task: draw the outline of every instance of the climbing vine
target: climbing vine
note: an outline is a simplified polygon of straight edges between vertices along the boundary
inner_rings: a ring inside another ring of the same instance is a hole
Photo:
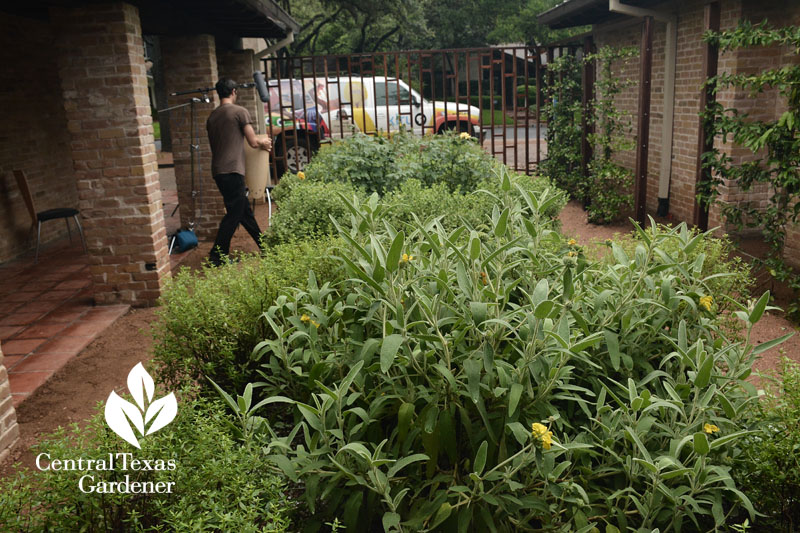
[[[548,157],[542,164],[543,171],[560,187],[567,191],[572,198],[584,201],[591,223],[611,223],[632,206],[633,177],[631,172],[614,161],[614,155],[621,150],[630,150],[634,146],[630,113],[619,109],[616,103],[617,96],[631,86],[633,81],[615,75],[623,64],[638,53],[634,48],[601,47],[598,51],[579,60],[572,56],[559,57],[548,66],[548,72],[552,73],[553,83],[546,88],[547,103],[544,108],[545,117],[548,122]],[[583,110],[581,100],[581,68],[584,62],[595,62],[601,71],[595,84],[595,101],[589,110]],[[588,112],[596,131],[588,137],[595,151],[586,178],[581,172],[581,141],[583,112]]]
[[[587,57],[585,61],[594,61],[599,71],[595,85],[595,98],[591,111],[595,126],[595,133],[590,136],[590,141],[594,147],[594,156],[590,164],[587,197],[591,199],[587,207],[590,222],[603,224],[612,222],[633,207],[633,172],[614,162],[613,157],[616,152],[633,149],[635,145],[632,124],[631,113],[618,107],[616,103],[617,97],[636,82],[633,78],[622,78],[614,74],[624,68],[626,63],[638,54],[638,50],[632,47],[618,48],[605,46]]]
[[[547,123],[547,158],[542,163],[542,170],[555,184],[567,192],[573,198],[582,198],[584,178],[581,174],[581,126],[582,122],[581,95],[581,64],[574,56],[566,55],[556,59],[547,65],[547,70],[553,81],[544,88],[546,102],[542,112]]]
[[[762,230],[765,242],[770,246],[767,257],[761,260],[775,279],[787,283],[794,291],[796,295],[800,295],[800,278],[785,261],[784,254],[788,229],[794,224],[800,223],[800,64],[794,61],[778,68],[768,69],[756,74],[737,74],[723,73],[707,81],[715,92],[731,88],[744,90],[753,98],[770,90],[775,90],[785,106],[783,113],[769,120],[760,120],[716,102],[708,106],[704,114],[709,132],[721,139],[722,145],[730,143],[748,150],[753,155],[745,162],[735,160],[717,143],[714,149],[704,154],[704,164],[712,170],[712,180],[704,185],[700,193],[701,201],[710,202],[718,200],[721,187],[729,183],[734,184],[744,193],[761,187],[768,191],[767,206],[751,202],[737,203],[717,202],[725,219],[739,228],[756,227]],[[734,29],[717,33],[709,32],[704,39],[725,51],[754,47],[785,47],[796,56],[800,56],[800,27],[772,28],[765,22],[754,25],[746,20]],[[796,298],[787,310],[796,317],[800,314],[800,306]]]

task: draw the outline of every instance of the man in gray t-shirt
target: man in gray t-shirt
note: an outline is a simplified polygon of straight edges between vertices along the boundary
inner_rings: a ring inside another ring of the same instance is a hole
[[[226,213],[220,223],[217,235],[208,260],[215,266],[220,266],[223,257],[229,254],[231,240],[239,224],[243,225],[254,240],[259,244],[261,232],[246,196],[244,180],[245,164],[244,143],[245,139],[251,147],[270,151],[272,144],[271,138],[259,140],[256,136],[249,113],[245,108],[235,105],[237,97],[237,83],[228,77],[218,81],[215,87],[220,99],[220,106],[211,113],[207,121],[207,130],[212,153],[212,175],[223,197]]]

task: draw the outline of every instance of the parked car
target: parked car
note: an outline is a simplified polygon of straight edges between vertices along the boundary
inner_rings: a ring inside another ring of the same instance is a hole
[[[480,110],[475,106],[450,101],[426,100],[403,80],[382,76],[369,77],[343,76],[323,78],[305,78],[301,80],[269,80],[270,102],[265,105],[265,118],[268,132],[273,136],[276,157],[283,167],[280,171],[298,172],[308,163],[321,142],[333,138],[345,137],[356,131],[371,135],[390,134],[404,129],[419,135],[441,133],[448,130],[463,131],[481,140],[484,133],[480,126]]]

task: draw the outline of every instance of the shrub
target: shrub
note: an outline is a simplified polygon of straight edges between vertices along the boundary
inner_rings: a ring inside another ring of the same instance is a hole
[[[368,136],[357,132],[352,136],[324,147],[314,157],[304,171],[308,181],[330,181],[347,182],[369,193],[376,192],[382,195],[396,186],[400,180],[394,173],[395,147],[393,140],[382,136]]]
[[[421,137],[406,136],[397,140],[403,148],[396,158],[397,175],[416,178],[429,186],[442,182],[451,191],[470,192],[476,190],[480,182],[492,176],[500,164],[497,160],[489,155],[471,138],[461,138],[457,132],[448,132],[443,134]]]
[[[340,231],[347,244],[336,254],[347,267],[347,279],[336,286],[325,284],[285,293],[265,314],[272,332],[255,350],[263,360],[263,405],[284,403],[295,407],[297,426],[287,435],[265,432],[265,452],[293,480],[302,482],[312,516],[306,529],[318,528],[327,517],[339,517],[350,530],[570,531],[692,528],[706,531],[721,526],[742,505],[753,515],[752,503],[734,486],[727,461],[744,435],[742,415],[755,394],[746,381],[754,357],[766,347],[728,342],[707,296],[711,293],[690,255],[695,244],[687,228],[639,230],[642,241],[631,256],[614,244],[612,264],[590,263],[573,243],[564,243],[542,213],[560,198],[549,192],[512,194],[512,180],[505,174],[488,230],[461,227],[449,232],[433,221],[400,232],[382,219],[384,208],[376,199],[352,205],[353,223]],[[752,325],[766,308],[768,294],[737,315]],[[666,243],[676,249],[671,262],[657,261]]]
[[[685,238],[694,244],[682,251],[680,241],[668,240],[661,244],[659,254],[653,260],[662,264],[673,264],[675,256],[685,252],[687,261],[691,263],[697,276],[704,280],[710,294],[714,299],[714,310],[722,317],[731,317],[721,319],[725,325],[735,324],[742,325],[741,321],[735,322],[732,313],[736,308],[736,302],[745,302],[755,282],[748,264],[739,257],[733,255],[735,248],[728,235],[719,238],[713,237],[713,230],[703,233],[696,229],[689,230]],[[640,233],[634,231],[632,240],[622,240],[617,244],[627,253],[633,256],[636,247],[643,243]],[[670,231],[670,227],[661,225],[659,231],[666,232]]]
[[[337,240],[328,239],[271,247],[264,258],[248,257],[239,263],[219,268],[205,268],[200,276],[187,269],[181,270],[169,283],[161,299],[161,307],[157,312],[159,319],[154,328],[153,334],[156,341],[153,361],[158,366],[158,375],[172,386],[200,379],[206,376],[227,387],[239,387],[244,385],[255,363],[251,359],[252,348],[264,337],[263,323],[258,318],[271,305],[281,290],[289,286],[302,286],[311,269],[321,281],[336,279],[341,274],[338,264],[329,257],[330,250],[337,245]]]
[[[592,200],[587,204],[588,222],[595,224],[608,224],[618,220],[627,212],[629,212],[633,204],[633,177],[631,172],[627,169],[610,161],[595,160],[590,164],[591,184],[588,188],[588,197]]]
[[[347,183],[312,181],[305,180],[301,181],[295,178],[289,182],[290,190],[283,195],[279,208],[271,217],[270,225],[266,233],[266,243],[272,246],[279,244],[308,240],[335,233],[331,217],[338,219],[347,213],[345,205],[342,201],[340,195],[349,198],[356,196],[363,198],[363,193]]]
[[[492,173],[500,165],[496,160],[484,152],[472,138],[463,139],[454,131],[439,135],[417,136],[400,132],[389,138],[381,136],[374,137],[358,134],[329,146],[319,152],[305,170],[306,179],[313,181],[336,181],[347,182],[370,193],[375,192],[382,196],[400,186],[407,179],[414,178],[429,186],[438,183],[444,183],[450,191],[461,190],[465,192],[474,190],[478,183]]]
[[[734,478],[751,500],[759,502],[758,510],[766,516],[755,522],[756,531],[773,532],[779,531],[787,533],[797,531],[800,526],[800,437],[800,365],[785,358],[782,364],[781,377],[778,381],[779,388],[766,396],[753,412],[752,421],[755,432],[748,436],[742,447],[742,453],[734,463]]]
[[[451,192],[441,183],[425,187],[419,180],[411,179],[402,184],[399,188],[386,196],[384,200],[386,221],[399,228],[414,222],[415,218],[426,223],[440,216],[444,229],[455,229],[463,224],[480,229],[491,224],[492,211],[496,204],[496,197],[501,194],[500,185],[501,180],[495,172],[492,175],[477,184],[477,190],[471,193]],[[548,189],[559,199],[548,205],[547,211],[542,213],[544,217],[553,220],[553,225],[566,201],[566,196],[558,192],[549,181],[543,178],[512,174],[503,168],[498,174],[502,176],[508,173],[512,183],[527,191],[539,194]]]
[[[269,464],[253,449],[236,443],[226,429],[228,422],[219,403],[186,399],[182,402],[174,422],[143,440],[141,452],[123,444],[119,437],[107,429],[100,408],[84,430],[75,423],[69,431],[62,428],[35,446],[34,453],[48,453],[51,459],[108,459],[109,454],[133,452],[132,458],[174,460],[177,468],[165,471],[120,469],[104,472],[80,470],[60,471],[20,471],[16,476],[0,481],[0,523],[5,531],[246,531],[285,531],[288,525],[286,499],[278,476],[268,474]],[[160,494],[84,493],[78,490],[79,479],[86,474],[93,475],[95,483],[102,481],[121,481],[124,474],[130,475],[130,482],[174,482],[173,492]]]

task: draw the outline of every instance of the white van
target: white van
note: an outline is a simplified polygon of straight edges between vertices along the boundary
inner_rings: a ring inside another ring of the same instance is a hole
[[[402,129],[419,135],[439,133],[449,130],[467,133],[481,140],[484,133],[480,126],[480,110],[475,106],[449,101],[427,100],[401,79],[382,76],[367,77],[357,76],[309,78],[290,80],[269,80],[270,102],[264,106],[267,129],[276,140],[273,144],[278,151],[286,144],[285,168],[294,172],[302,169],[312,157],[307,148],[316,151],[318,139],[347,137],[355,129],[365,134],[376,135],[398,132]],[[286,139],[280,140],[279,135],[286,135]]]

